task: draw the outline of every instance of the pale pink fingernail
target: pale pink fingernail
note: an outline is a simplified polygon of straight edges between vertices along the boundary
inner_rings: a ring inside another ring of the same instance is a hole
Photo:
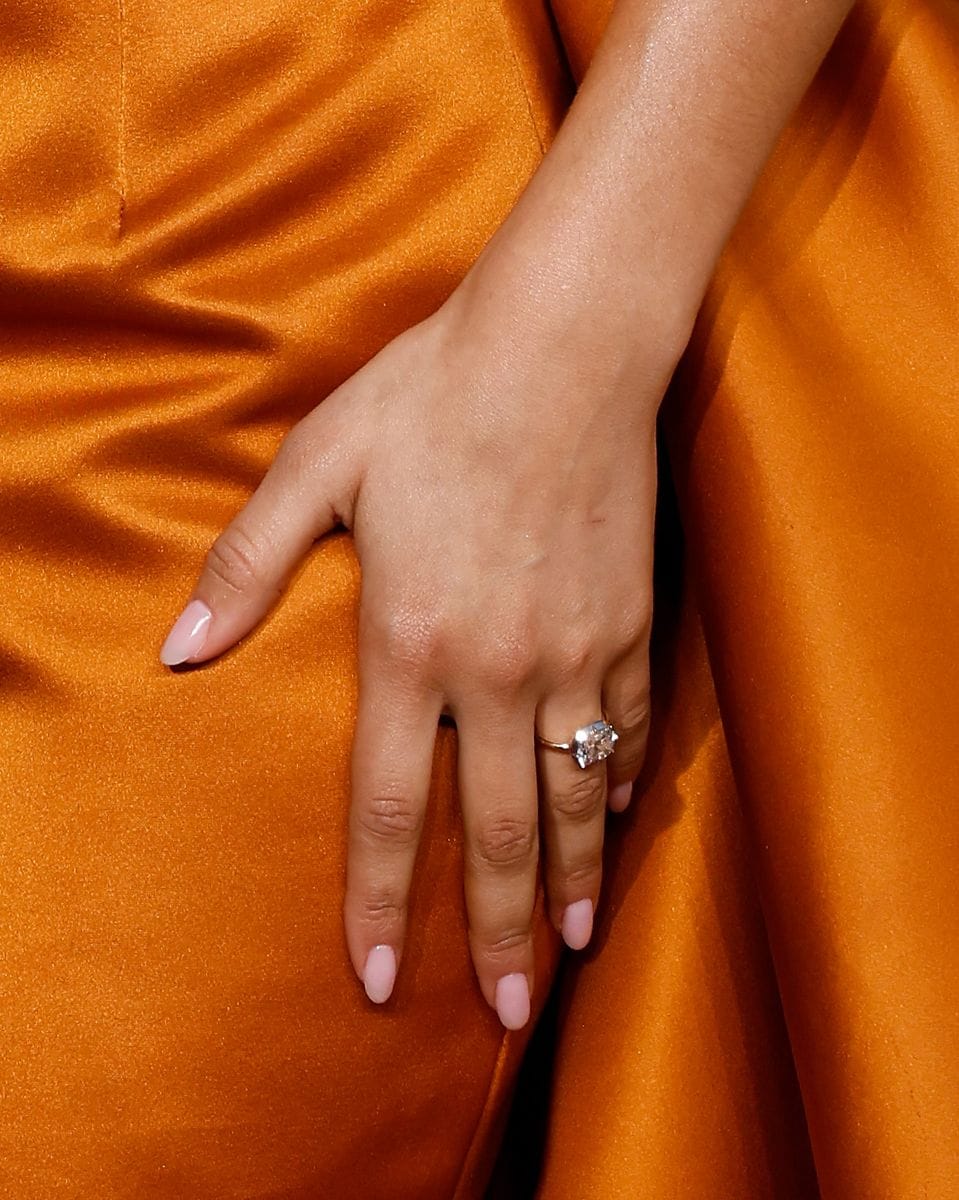
[[[610,790],[608,796],[608,804],[611,810],[618,812],[623,811],[629,804],[631,799],[633,786],[633,780],[620,784]]]
[[[495,991],[495,1008],[502,1023],[508,1030],[517,1030],[523,1027],[529,1019],[530,1011],[530,995],[526,976],[522,973],[514,973],[498,979]]]
[[[385,1002],[392,993],[396,975],[396,960],[394,950],[388,945],[382,944],[373,947],[368,954],[364,970],[363,980],[366,993],[370,1000],[378,1004]]]
[[[562,935],[565,942],[571,949],[578,950],[583,949],[588,943],[591,937],[593,920],[593,904],[588,898],[569,904],[564,911],[562,921]]]
[[[206,640],[212,615],[208,606],[199,600],[192,600],[185,608],[171,629],[160,651],[160,661],[165,665],[178,665],[201,650]]]

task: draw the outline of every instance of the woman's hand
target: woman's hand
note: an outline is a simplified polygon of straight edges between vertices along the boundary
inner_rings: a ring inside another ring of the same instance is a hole
[[[352,798],[345,920],[350,957],[372,1000],[389,997],[406,936],[407,901],[428,792],[438,717],[445,711],[456,720],[471,953],[483,993],[509,1029],[525,1024],[534,965],[531,933],[540,833],[544,844],[549,917],[573,949],[587,944],[600,887],[605,808],[624,809],[644,756],[649,708],[648,654],[656,477],[654,416],[677,354],[651,348],[642,375],[594,349],[601,341],[535,326],[528,310],[493,297],[470,275],[435,314],[395,338],[290,431],[257,491],[211,546],[191,600],[160,653],[165,664],[206,661],[232,646],[267,614],[315,539],[341,523],[352,531],[361,568],[358,717],[352,759]],[[567,753],[535,745],[534,729],[556,742],[606,712],[620,739],[610,759],[581,769]]]
[[[655,414],[725,242],[772,147],[851,5],[849,0],[810,0],[805,6],[618,0],[574,100],[539,168],[464,280],[438,312],[396,338],[292,429],[254,496],[212,545],[193,598],[160,653],[166,663],[207,660],[235,643],[264,616],[315,539],[340,522],[352,530],[362,569],[359,660],[360,702],[352,764],[351,836],[345,916],[351,958],[373,1000],[389,996],[403,944],[408,891],[427,792],[437,718],[445,708],[457,720],[471,948],[483,993],[510,1028],[526,1023],[532,967],[531,924],[539,828],[544,835],[550,917],[573,947],[586,944],[600,884],[604,802],[621,809],[644,756],[648,707],[648,652],[655,483]],[[567,756],[534,745],[533,729],[558,742],[603,710],[622,736],[612,759],[580,771]]]

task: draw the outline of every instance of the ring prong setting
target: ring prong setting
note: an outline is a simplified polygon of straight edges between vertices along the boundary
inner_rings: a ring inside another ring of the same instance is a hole
[[[612,755],[619,736],[610,724],[604,720],[600,720],[576,730],[570,742],[570,753],[579,766],[584,769]]]

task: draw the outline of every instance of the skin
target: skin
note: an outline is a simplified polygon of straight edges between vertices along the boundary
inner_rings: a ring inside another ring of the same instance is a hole
[[[207,661],[234,645],[268,614],[313,541],[340,523],[352,531],[362,571],[359,636],[359,706],[352,758],[352,797],[344,921],[351,961],[372,1000],[387,999],[404,950],[408,893],[426,804],[437,721],[444,711],[457,721],[469,942],[482,994],[509,1029],[527,1021],[534,963],[530,926],[541,852],[550,919],[574,949],[586,945],[600,889],[605,811],[624,809],[644,758],[648,727],[656,415],[719,255],[764,163],[852,5],[842,0],[619,0],[563,125],[525,191],[458,287],[433,315],[400,334],[289,431],[257,491],[210,547],[183,619],[161,653],[162,661]],[[534,729],[559,742],[604,711],[621,736],[613,757],[582,771],[568,755],[535,744]]]

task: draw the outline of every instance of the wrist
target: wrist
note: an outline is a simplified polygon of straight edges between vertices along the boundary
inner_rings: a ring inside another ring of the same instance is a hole
[[[688,341],[697,314],[699,296],[662,288],[654,279],[623,279],[613,263],[592,261],[580,271],[569,248],[564,254],[530,237],[511,236],[508,220],[495,234],[446,303],[473,335],[496,347],[499,354],[519,364],[534,359],[555,381],[597,389],[655,396],[656,405]]]

